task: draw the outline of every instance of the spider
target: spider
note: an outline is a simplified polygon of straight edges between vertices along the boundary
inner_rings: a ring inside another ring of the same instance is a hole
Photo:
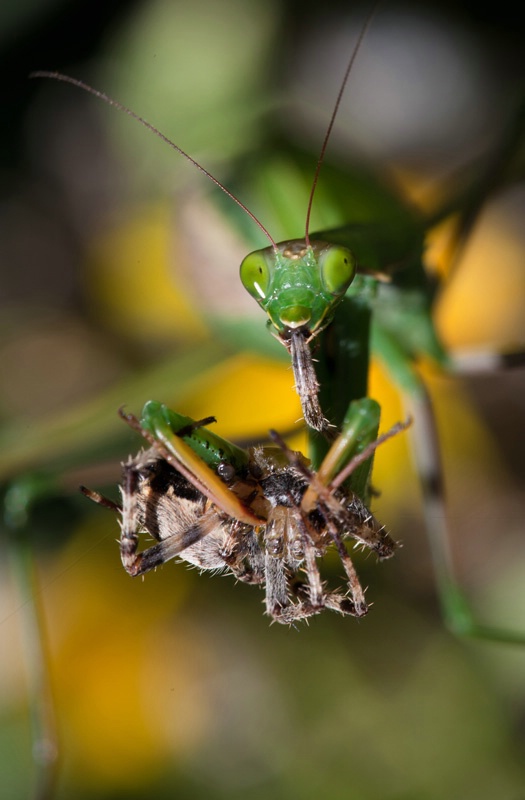
[[[85,487],[80,488],[93,501],[121,512],[120,554],[124,568],[132,576],[142,575],[176,556],[202,570],[228,571],[243,582],[265,586],[267,614],[278,623],[291,624],[327,609],[359,618],[367,613],[368,605],[344,540],[349,538],[375,552],[380,560],[392,557],[397,545],[368,509],[358,495],[343,486],[349,474],[368,459],[379,443],[405,427],[405,422],[370,444],[330,481],[323,478],[323,469],[339,442],[334,443],[319,472],[312,472],[302,454],[290,450],[276,432],[270,432],[276,445],[242,450],[212,433],[206,426],[215,419],[211,417],[197,422],[173,412],[163,405],[151,402],[145,405],[141,420],[120,410],[121,417],[151,444],[124,463],[120,505]],[[330,590],[322,578],[317,560],[332,546],[338,552],[346,577],[346,588]],[[150,534],[157,543],[139,553],[141,535]]]

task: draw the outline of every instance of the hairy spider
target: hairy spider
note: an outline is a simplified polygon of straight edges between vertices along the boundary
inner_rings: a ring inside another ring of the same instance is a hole
[[[123,463],[122,506],[82,486],[82,491],[95,502],[118,510],[121,515],[120,551],[124,568],[132,576],[142,575],[176,556],[204,570],[228,571],[243,582],[264,585],[266,593],[266,613],[280,623],[292,623],[329,609],[359,618],[367,613],[368,606],[344,540],[352,539],[375,552],[380,560],[392,557],[396,544],[357,495],[341,486],[341,472],[332,482],[322,483],[318,474],[310,470],[301,454],[290,451],[277,434],[272,435],[278,447],[257,447],[243,452],[243,463],[224,457],[231,445],[203,427],[213,418],[187,424],[187,418],[174,429],[174,413],[159,404],[147,404],[141,421],[132,415],[120,415],[152,444]],[[336,591],[329,589],[321,577],[318,561],[332,546],[338,552],[346,577],[346,587]],[[215,448],[207,463],[195,451],[195,442],[200,446],[211,437]],[[349,473],[371,455],[381,438],[344,469]],[[140,537],[149,533],[157,543],[139,553]],[[403,426],[397,426],[387,437],[397,432]]]

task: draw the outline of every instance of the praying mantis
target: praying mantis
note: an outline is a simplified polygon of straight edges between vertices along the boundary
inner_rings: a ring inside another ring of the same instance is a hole
[[[78,80],[43,71],[33,76],[53,78],[73,84],[122,109],[150,129],[210,178],[270,240],[270,246],[247,255],[241,265],[241,283],[269,315],[269,327],[290,352],[296,383],[310,435],[312,466],[318,470],[341,426],[349,403],[367,396],[370,352],[374,353],[402,391],[414,421],[414,451],[422,481],[427,526],[441,602],[447,624],[457,633],[521,642],[524,637],[476,625],[455,579],[449,551],[443,483],[436,426],[430,399],[415,363],[424,356],[446,371],[453,366],[453,360],[442,345],[431,318],[436,286],[423,265],[424,237],[429,221],[409,209],[399,208],[397,215],[385,221],[352,223],[311,234],[310,222],[317,184],[326,167],[323,162],[345,88],[366,30],[365,24],[350,57],[329,122],[311,188],[305,221],[305,238],[277,243],[251,210],[195,160],[139,116]],[[469,214],[476,212],[475,204],[470,203]],[[319,364],[315,368],[311,348]]]
[[[271,245],[248,255],[241,264],[241,279],[245,287],[269,315],[269,325],[289,350],[306,423],[311,430],[313,467],[319,468],[334,430],[340,430],[347,404],[366,395],[370,349],[376,355],[403,393],[415,421],[414,451],[422,482],[427,527],[444,618],[455,633],[502,641],[524,642],[523,634],[497,630],[475,622],[454,575],[448,540],[442,470],[435,419],[428,393],[415,365],[418,359],[429,358],[444,370],[452,368],[454,362],[440,342],[431,317],[435,285],[423,266],[424,235],[429,221],[410,213],[385,223],[351,224],[310,234],[310,217],[314,194],[337,112],[365,27],[347,67],[325,137],[306,212],[305,238],[276,243],[267,229],[241,201],[191,157],[136,114],[79,81],[52,73],[36,73],[36,77],[54,78],[80,87],[125,111],[154,132],[210,178],[259,227]],[[309,346],[319,338],[317,375]]]
[[[436,573],[447,623],[455,632],[505,641],[523,642],[522,635],[489,629],[474,622],[453,575],[448,552],[444,500],[442,496],[439,455],[432,411],[425,388],[408,355],[428,354],[445,370],[452,362],[436,336],[431,318],[432,286],[421,266],[422,243],[427,222],[409,216],[401,234],[388,223],[374,232],[363,226],[341,226],[322,233],[320,240],[357,254],[357,264],[367,268],[367,274],[358,275],[345,293],[338,298],[340,304],[333,312],[333,321],[310,342],[319,365],[314,367],[319,388],[319,406],[323,416],[336,430],[340,429],[344,412],[352,399],[361,399],[366,393],[370,345],[405,391],[413,418],[420,463],[423,467],[423,477]],[[330,427],[322,421],[318,432],[312,432],[313,464],[315,469],[320,467],[330,446]],[[339,355],[345,342],[355,345],[351,358],[342,364],[340,373],[333,372],[334,352]],[[243,279],[252,294],[261,295],[253,279],[254,258],[244,262]],[[272,244],[269,253],[255,255],[255,271],[260,268],[262,259],[271,274],[275,249]],[[416,344],[406,339],[407,317],[411,314],[408,333],[412,336],[416,330],[423,330],[423,346],[418,333]],[[304,326],[302,333],[300,361],[307,359],[306,338]],[[346,376],[353,375],[351,390],[346,391]],[[348,323],[359,319],[359,329],[348,329]],[[376,249],[371,264],[364,253]],[[314,387],[307,396],[315,399],[318,390]],[[371,322],[372,313],[376,313],[380,321]],[[403,305],[408,290],[410,302]],[[53,491],[51,482],[43,491]],[[325,322],[332,312],[330,308],[324,317]],[[396,268],[388,272],[393,263]]]

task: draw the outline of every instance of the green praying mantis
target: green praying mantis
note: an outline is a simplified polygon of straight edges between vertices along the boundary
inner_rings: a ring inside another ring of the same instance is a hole
[[[290,353],[304,418],[311,431],[311,454],[313,469],[319,469],[337,432],[344,428],[344,417],[349,403],[366,397],[370,352],[374,353],[402,391],[414,422],[414,452],[422,482],[427,528],[445,621],[456,633],[497,640],[522,642],[524,636],[476,624],[455,578],[450,552],[438,438],[431,401],[417,367],[418,360],[426,357],[445,370],[453,368],[453,359],[441,344],[432,320],[432,307],[437,287],[423,266],[424,238],[429,221],[404,208],[394,220],[345,225],[318,233],[309,233],[309,220],[319,173],[346,82],[359,48],[358,43],[347,66],[321,152],[306,215],[304,238],[275,243],[269,231],[239,199],[186,153],[153,128],[154,132],[203,172],[250,217],[270,241],[269,247],[249,254],[241,264],[241,282],[269,316],[269,327]],[[150,129],[154,127],[118,103],[74,79],[48,73],[42,75],[75,84],[126,112]],[[472,202],[467,210],[471,215],[477,210]],[[481,185],[491,177],[482,176]],[[318,364],[314,367],[312,348]]]
[[[352,223],[310,234],[310,218],[319,177],[324,167],[324,158],[345,88],[372,13],[349,59],[322,146],[305,215],[305,237],[278,242],[244,203],[189,155],[134,112],[82,82],[57,73],[37,72],[32,77],[52,78],[75,85],[129,114],[203,172],[264,234],[271,245],[248,254],[241,264],[241,282],[267,314],[269,328],[290,353],[297,391],[301,400],[304,419],[310,431],[310,455],[313,471],[322,469],[333,442],[347,435],[345,416],[350,405],[367,397],[370,353],[379,359],[402,393],[414,422],[413,432],[414,452],[422,482],[427,527],[441,603],[447,625],[456,633],[497,640],[523,642],[523,634],[500,631],[476,623],[454,576],[450,553],[438,436],[431,402],[416,365],[420,358],[429,359],[446,371],[454,362],[440,342],[432,320],[432,308],[437,286],[423,265],[424,237],[430,221],[407,208],[400,208],[395,218],[370,222]],[[21,507],[19,487],[7,497],[12,520],[17,515],[11,509]],[[371,463],[367,465],[367,478],[359,490],[365,503]],[[490,181],[492,174],[481,178],[476,194]],[[473,216],[480,202],[468,204],[468,215]],[[36,492],[47,490],[45,479]],[[197,463],[193,458],[190,472],[195,473]],[[370,437],[360,446],[371,445]],[[334,478],[333,470],[324,483]]]

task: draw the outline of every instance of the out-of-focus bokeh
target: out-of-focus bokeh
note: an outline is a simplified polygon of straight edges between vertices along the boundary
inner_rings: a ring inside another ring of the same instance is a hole
[[[123,404],[137,413],[146,399],[159,399],[194,418],[216,415],[220,434],[244,442],[260,440],[269,428],[300,432],[300,412],[284,351],[264,330],[264,316],[238,285],[238,264],[248,247],[221,212],[227,201],[189,164],[129,118],[80,90],[54,81],[27,80],[31,70],[55,69],[85,80],[141,114],[242,196],[277,239],[301,235],[309,183],[298,187],[291,148],[314,164],[344,68],[367,9],[332,0],[322,6],[290,0],[156,0],[99,4],[48,0],[5,4],[0,13],[0,78],[2,85],[0,244],[0,470],[3,483],[19,481],[10,522],[29,486],[39,487],[23,539],[37,561],[37,580],[24,592],[4,548],[0,570],[0,769],[3,798],[27,798],[38,777],[31,758],[31,691],[38,669],[30,597],[40,610],[39,632],[47,643],[60,751],[58,798],[226,797],[281,798],[520,798],[524,787],[525,648],[454,640],[442,627],[415,479],[404,435],[378,450],[373,483],[382,491],[374,509],[404,547],[387,565],[357,556],[356,563],[374,608],[360,623],[326,613],[297,630],[268,625],[259,589],[171,564],[135,582],[120,567],[117,523],[109,511],[91,504],[76,491],[80,482],[116,496],[120,461],[140,445],[115,414]],[[500,8],[482,12],[474,3],[401,6],[386,1],[378,9],[350,79],[327,159],[329,164],[374,171],[412,202],[434,211],[469,185],[509,132],[522,92],[519,29]],[[459,381],[427,370],[442,438],[454,553],[460,578],[482,619],[525,631],[524,370]],[[521,162],[513,157],[511,175],[493,192],[453,272],[446,257],[449,228],[442,226],[429,240],[429,263],[448,277],[436,314],[442,337],[454,351],[492,347],[509,352],[525,345],[524,185],[511,180]],[[384,429],[404,415],[398,396],[375,364],[370,388],[384,408]],[[331,224],[330,186],[321,173],[312,229]],[[280,220],[266,199],[297,191],[297,211]],[[243,319],[242,335],[225,323]],[[259,178],[242,188],[243,171]]]

